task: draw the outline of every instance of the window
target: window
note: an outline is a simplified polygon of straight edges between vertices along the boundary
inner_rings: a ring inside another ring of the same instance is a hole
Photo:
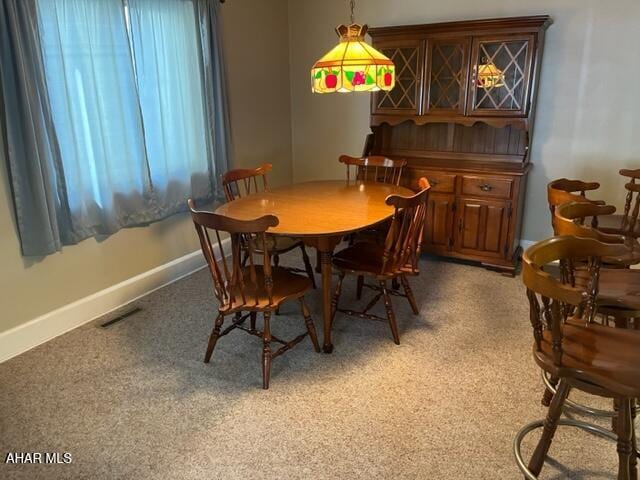
[[[74,215],[95,217],[104,209],[118,209],[120,200],[136,204],[139,209],[150,210],[165,202],[174,205],[185,201],[185,185],[191,185],[195,178],[210,179],[210,150],[205,104],[201,52],[195,4],[189,0],[38,0],[40,39],[52,117],[59,145],[69,206]]]

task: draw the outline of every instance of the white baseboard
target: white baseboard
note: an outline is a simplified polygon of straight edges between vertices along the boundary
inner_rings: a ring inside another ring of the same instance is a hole
[[[520,242],[520,246],[522,247],[523,251],[530,247],[531,246],[535,243],[537,243],[534,241],[521,239]]]
[[[22,353],[123,306],[201,269],[206,265],[202,252],[198,250],[100,291],[57,309],[7,331],[0,333],[0,363]]]

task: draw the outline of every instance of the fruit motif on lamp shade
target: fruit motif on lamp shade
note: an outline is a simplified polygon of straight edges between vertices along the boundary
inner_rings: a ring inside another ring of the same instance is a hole
[[[318,93],[391,90],[395,85],[395,68],[393,62],[384,55],[366,43],[364,39],[367,29],[366,25],[353,24],[348,26],[340,25],[336,30],[340,38],[340,43],[314,64],[311,70],[312,91]]]

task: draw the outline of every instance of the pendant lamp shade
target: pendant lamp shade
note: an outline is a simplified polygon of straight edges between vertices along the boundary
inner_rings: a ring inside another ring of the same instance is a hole
[[[486,89],[500,87],[504,86],[504,74],[494,63],[491,62],[485,63],[478,66],[477,80],[478,86]]]
[[[316,93],[351,92],[362,92],[384,90],[391,90],[395,85],[395,68],[393,62],[384,55],[365,42],[364,38],[368,27],[354,23],[348,26],[341,25],[335,28],[341,42],[315,63],[311,70],[312,91]]]

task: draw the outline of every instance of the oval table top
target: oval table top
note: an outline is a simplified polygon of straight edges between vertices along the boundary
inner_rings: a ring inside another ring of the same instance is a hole
[[[317,181],[300,183],[276,188],[266,192],[255,193],[221,205],[214,212],[241,220],[251,220],[269,214],[277,216],[279,220],[279,225],[270,229],[268,233],[299,237],[310,236],[341,235],[357,231],[376,224],[390,217],[393,213],[393,207],[385,205],[386,197],[393,194],[407,196],[415,193],[404,187],[381,183],[348,183],[345,179],[335,181]]]

